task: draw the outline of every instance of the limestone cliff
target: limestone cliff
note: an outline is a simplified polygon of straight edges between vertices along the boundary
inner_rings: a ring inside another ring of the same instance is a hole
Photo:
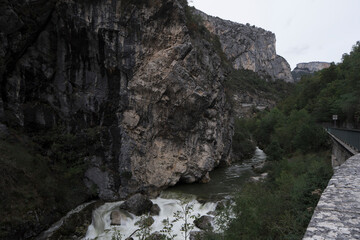
[[[244,69],[253,71],[269,80],[274,80],[281,79],[287,82],[293,82],[290,66],[284,58],[276,54],[276,39],[273,33],[257,27],[233,22],[210,16],[200,11],[194,10],[195,13],[201,16],[204,24],[210,32],[218,36],[222,45],[222,49],[232,64],[235,69]]]
[[[80,146],[87,149],[80,154],[71,157],[72,164],[86,166],[83,173],[84,183],[102,199],[113,200],[124,198],[137,192],[152,193],[182,181],[188,183],[201,180],[216,166],[229,161],[233,128],[231,112],[224,86],[228,74],[220,56],[222,52],[214,45],[209,32],[196,33],[197,23],[190,19],[186,1],[180,0],[100,0],[34,0],[30,1],[16,0],[0,0],[0,125],[26,132],[45,132],[57,128],[70,135],[85,136],[92,132],[96,139],[82,142]],[[210,32],[219,36],[223,51],[235,68],[253,70],[266,78],[292,81],[287,62],[275,54],[275,35],[264,30],[218,19],[199,13],[205,19],[204,23]],[[30,238],[38,233],[50,222],[38,220],[37,211],[33,211],[32,218],[37,227],[25,223],[28,228],[24,229],[20,223],[15,229],[12,224],[4,230],[23,238]],[[231,96],[236,100],[264,105],[274,103],[244,91]],[[41,152],[44,159],[50,158],[59,146],[51,138],[52,148]],[[42,216],[53,214],[42,209]],[[54,165],[55,159],[49,159],[49,165]],[[80,152],[79,147],[67,146]],[[73,207],[70,203],[65,209]]]
[[[79,1],[61,0],[43,7],[48,10],[31,31],[34,36],[31,40],[20,31],[25,24],[16,6],[9,4],[7,9],[8,19],[14,18],[17,28],[5,29],[1,36],[10,45],[2,44],[2,51],[5,58],[2,75],[2,121],[9,125],[26,128],[50,128],[59,124],[66,124],[68,131],[79,131],[99,125],[102,129],[101,146],[95,153],[84,160],[90,165],[85,174],[86,184],[90,187],[97,186],[101,199],[114,200],[139,191],[147,192],[175,184],[179,181],[191,182],[198,181],[221,162],[228,161],[231,143],[232,126],[223,88],[224,75],[218,55],[204,39],[190,37],[186,24],[184,4],[177,1],[137,1],[133,3],[115,0],[107,1]],[[15,34],[19,40],[18,44],[12,43]],[[14,52],[20,52],[15,57]]]
[[[310,62],[308,63],[301,63],[297,64],[296,68],[292,71],[292,75],[295,81],[299,81],[303,75],[308,75],[326,68],[329,68],[331,64],[332,63],[324,62]]]
[[[1,13],[1,79],[0,120],[10,126],[26,129],[49,129],[59,125],[65,126],[69,133],[96,127],[101,129],[100,145],[84,160],[88,166],[85,176],[85,181],[89,188],[96,187],[101,198],[109,200],[121,198],[138,191],[150,191],[175,184],[180,181],[191,182],[199,180],[220,163],[228,161],[231,143],[232,123],[223,85],[226,77],[218,52],[207,38],[189,33],[185,2],[168,0],[138,1],[133,2],[116,0],[103,1],[69,0],[48,1],[40,0],[28,2],[2,0]],[[223,51],[235,69],[249,69],[269,78],[292,81],[287,62],[275,53],[275,34],[264,30],[211,17],[198,11],[209,31],[219,37]],[[260,99],[245,92],[238,92],[233,98],[247,102],[257,98],[255,105],[273,105],[273,101]]]

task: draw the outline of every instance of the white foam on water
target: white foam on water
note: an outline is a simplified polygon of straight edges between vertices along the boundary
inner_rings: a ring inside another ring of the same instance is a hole
[[[110,215],[112,210],[119,210],[119,206],[124,202],[119,200],[119,202],[107,203],[96,209],[93,213],[92,223],[89,227],[86,236],[82,240],[111,240],[116,231],[120,232],[124,240],[140,227],[135,224],[141,218],[130,213],[122,212],[128,216],[122,221],[120,226],[111,226]],[[213,216],[208,212],[214,211],[216,207],[217,203],[208,203],[202,204],[194,199],[189,201],[187,204],[177,199],[168,199],[159,197],[159,198],[152,200],[154,204],[158,204],[160,208],[160,212],[159,216],[153,216],[154,222],[151,226],[151,233],[158,232],[164,228],[163,220],[168,218],[171,223],[174,219],[174,213],[178,211],[184,213],[185,204],[191,205],[192,209],[189,215],[198,216],[208,215]],[[184,239],[183,232],[180,231],[181,227],[184,223],[183,218],[178,221],[173,223],[172,233],[177,235],[176,240]],[[192,225],[194,219],[190,218],[187,220]],[[193,231],[199,230],[195,226]]]

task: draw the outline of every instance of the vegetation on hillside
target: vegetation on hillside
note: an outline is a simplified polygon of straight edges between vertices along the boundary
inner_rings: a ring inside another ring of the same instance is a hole
[[[0,189],[1,197],[0,212],[4,214],[0,221],[0,238],[7,236],[21,235],[30,229],[38,232],[45,230],[49,223],[54,222],[62,217],[70,209],[91,198],[92,194],[96,195],[96,188],[91,194],[86,188],[83,183],[83,178],[86,167],[84,160],[84,156],[95,149],[91,146],[95,145],[98,138],[99,129],[87,129],[77,134],[73,134],[66,131],[61,127],[51,129],[42,131],[30,132],[25,133],[8,128],[8,134],[4,137],[0,137],[0,169],[2,176],[0,179]]]
[[[232,221],[223,237],[227,239],[301,239],[311,218],[314,209],[321,194],[332,174],[329,151],[330,147],[326,133],[312,118],[306,110],[294,110],[287,114],[277,108],[270,111],[261,113],[255,119],[243,120],[239,123],[244,132],[260,145],[268,156],[268,165],[261,171],[270,173],[266,182],[248,183],[240,192],[235,194],[235,200],[236,204],[235,211],[236,218]],[[248,148],[248,143],[242,139],[239,149]]]
[[[232,221],[225,234],[225,239],[302,239],[306,228],[312,215],[315,206],[320,197],[322,190],[326,187],[328,179],[331,177],[332,172],[328,162],[329,155],[323,153],[321,154],[313,154],[301,155],[286,159],[282,159],[270,165],[268,181],[263,183],[248,183],[236,196],[235,214],[237,217]]]
[[[245,92],[251,93],[256,95],[260,98],[264,98],[278,103],[286,97],[294,86],[281,80],[273,81],[267,81],[256,73],[248,70],[237,70],[233,69],[226,80],[225,85],[227,97],[233,108],[235,106],[233,95]],[[254,152],[256,144],[251,133],[256,127],[252,122],[242,119],[235,119],[234,128],[234,134],[232,144],[233,153],[240,159],[250,158]],[[259,144],[257,145],[263,146],[267,143],[262,144],[260,137],[261,133],[259,131],[255,137]],[[254,106],[253,112],[259,112]],[[286,121],[284,117],[281,121]],[[260,118],[261,114],[257,116]]]
[[[225,83],[225,88],[228,94],[232,95],[237,92],[246,91],[252,93],[257,93],[263,97],[269,99],[276,101],[280,101],[288,95],[290,91],[293,87],[293,84],[280,80],[273,81],[267,79],[271,79],[269,75],[268,77],[262,76],[250,70],[238,69],[232,69],[229,74]]]
[[[253,139],[268,154],[268,165],[262,170],[268,172],[269,176],[266,182],[254,183],[247,184],[239,193],[235,194],[235,217],[223,235],[208,237],[213,239],[302,239],[320,195],[332,175],[329,150],[330,146],[327,136],[320,123],[331,122],[333,114],[337,114],[341,123],[356,127],[359,125],[360,109],[360,42],[357,42],[350,54],[344,54],[342,63],[335,64],[311,76],[304,76],[296,86],[291,94],[275,108],[258,114],[255,119],[238,121],[238,129],[242,130],[242,140],[238,141],[235,134],[235,149],[242,150],[248,148],[248,142],[245,141],[246,137]]]
[[[344,54],[342,58],[342,62],[337,65],[333,64],[328,68],[318,72],[311,76],[305,76],[297,85],[293,93],[290,97],[279,106],[283,112],[287,114],[294,110],[304,109],[310,114],[316,122],[332,122],[332,115],[338,115],[339,127],[352,126],[358,129],[360,118],[360,41],[354,45],[350,54]]]

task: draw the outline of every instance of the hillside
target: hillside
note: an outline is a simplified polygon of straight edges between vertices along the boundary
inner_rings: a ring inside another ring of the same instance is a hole
[[[338,64],[333,64],[328,68],[322,70],[311,76],[304,77],[296,86],[294,93],[285,101],[280,106],[283,111],[287,113],[294,109],[304,109],[309,112],[318,123],[327,123],[332,124],[332,115],[338,115],[338,127],[359,128],[360,112],[360,100],[359,96],[360,92],[360,75],[359,71],[360,67],[360,41],[353,46],[351,53],[343,55],[342,62]]]
[[[337,127],[359,128],[360,98],[360,41],[353,46],[351,53],[343,55],[342,62],[305,77],[299,82],[286,98],[281,101],[275,108],[259,113],[252,119],[237,121],[236,124],[241,131],[234,133],[233,144],[240,149],[250,148],[251,142],[254,142],[263,149],[267,155],[267,164],[262,168],[255,170],[261,173],[266,173],[268,177],[264,182],[250,182],[235,195],[235,216],[223,235],[219,234],[218,239],[302,239],[320,197],[333,173],[331,162],[331,141],[323,127],[333,126],[332,115],[338,115]],[[318,222],[321,226],[326,217]]]

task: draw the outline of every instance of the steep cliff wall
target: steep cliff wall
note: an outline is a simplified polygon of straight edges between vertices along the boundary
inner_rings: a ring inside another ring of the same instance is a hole
[[[232,126],[223,88],[224,75],[220,65],[220,58],[205,39],[190,37],[186,24],[184,5],[177,1],[137,1],[132,4],[125,1],[72,1],[64,0],[48,6],[46,18],[34,31],[35,36],[32,41],[16,47],[21,49],[17,58],[13,58],[12,64],[4,66],[2,81],[3,121],[9,125],[26,128],[49,128],[63,123],[70,132],[98,126],[102,128],[101,145],[94,154],[86,158],[89,167],[85,174],[86,184],[90,187],[97,186],[101,198],[109,200],[117,199],[139,191],[150,191],[175,184],[179,181],[192,182],[199,180],[220,163],[228,160],[231,144]],[[5,44],[5,56],[13,56]],[[2,33],[2,37],[9,39],[11,34]],[[9,11],[17,17],[16,11]],[[14,30],[17,35],[21,28]]]
[[[257,27],[233,22],[210,16],[200,11],[194,10],[196,14],[200,15],[204,22],[204,24],[210,32],[218,36],[222,45],[222,49],[232,64],[235,69],[244,69],[253,71],[261,75],[269,80],[281,79],[287,82],[293,82],[290,66],[284,58],[276,54],[276,39],[273,33]]]
[[[292,75],[294,79],[294,81],[299,81],[303,75],[308,75],[326,68],[329,68],[331,64],[332,63],[324,62],[311,62],[307,63],[301,63],[297,64],[296,68],[292,71]]]
[[[72,152],[59,158],[81,173],[86,186],[103,200],[113,200],[126,197],[136,192],[154,194],[159,190],[182,181],[188,183],[201,180],[216,166],[229,161],[233,129],[232,118],[224,87],[228,72],[223,66],[222,52],[215,45],[211,35],[206,31],[197,32],[198,23],[192,19],[184,1],[176,0],[121,0],[94,1],[90,0],[36,0],[32,1],[14,0],[1,0],[0,5],[0,117],[1,125],[21,131],[36,133],[50,132],[58,134],[62,130],[66,137],[39,135],[42,143],[50,148],[41,152],[43,162],[48,161],[50,171],[57,159],[52,159],[58,149]],[[252,70],[267,78],[291,81],[286,61],[275,54],[275,36],[267,31],[202,15],[210,32],[219,36],[222,49],[235,68]],[[20,236],[34,237],[50,220],[38,220],[37,210],[33,212],[31,221],[36,222],[36,229],[31,225],[26,229],[19,223],[18,228],[8,224],[4,229]],[[274,103],[245,91],[231,96],[236,100],[264,105]],[[81,137],[90,135],[93,139],[80,142]],[[81,154],[70,155],[80,148],[85,148]],[[43,209],[41,215],[55,215]],[[65,209],[73,207],[70,203]]]

